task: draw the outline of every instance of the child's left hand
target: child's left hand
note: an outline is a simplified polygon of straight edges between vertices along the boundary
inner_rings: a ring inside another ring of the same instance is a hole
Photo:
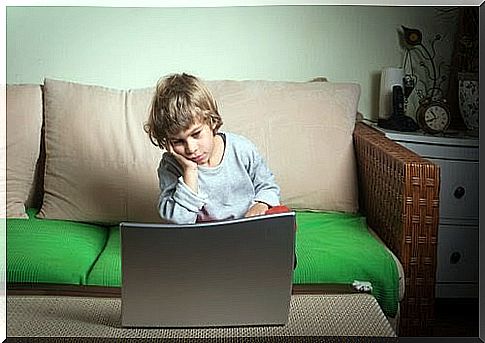
[[[269,208],[269,207],[267,204],[259,202],[256,202],[255,204],[251,206],[247,212],[246,211],[245,217],[249,217],[261,215],[264,215],[265,213]]]

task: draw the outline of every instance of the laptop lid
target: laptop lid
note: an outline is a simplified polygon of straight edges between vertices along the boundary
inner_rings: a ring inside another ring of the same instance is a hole
[[[164,224],[121,223],[122,289],[122,325],[133,327],[195,327],[261,325],[282,325],[287,323],[292,284],[295,237],[295,212],[289,212],[225,221],[182,225]]]

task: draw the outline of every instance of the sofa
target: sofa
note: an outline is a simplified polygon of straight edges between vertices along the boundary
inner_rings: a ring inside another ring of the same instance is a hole
[[[221,129],[245,135],[255,143],[272,170],[281,189],[281,202],[297,213],[296,251],[298,262],[293,279],[293,293],[372,292],[400,336],[428,335],[434,319],[434,295],[436,264],[436,247],[439,205],[439,168],[363,123],[357,111],[361,87],[356,83],[326,82],[319,78],[309,82],[293,82],[258,80],[205,80],[217,100],[224,124]],[[7,201],[6,205],[7,249],[7,294],[43,294],[101,296],[120,296],[122,286],[119,222],[161,222],[156,206],[159,192],[157,169],[163,151],[153,146],[143,129],[154,88],[118,89],[46,78],[42,84],[7,84]]]

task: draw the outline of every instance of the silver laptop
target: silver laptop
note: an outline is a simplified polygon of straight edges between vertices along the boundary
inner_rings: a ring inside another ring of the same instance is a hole
[[[199,327],[265,325],[282,325],[287,324],[292,284],[295,238],[295,212],[291,212],[225,221],[184,225],[125,223],[120,223],[122,267],[122,305],[121,312],[122,326],[133,327]]]

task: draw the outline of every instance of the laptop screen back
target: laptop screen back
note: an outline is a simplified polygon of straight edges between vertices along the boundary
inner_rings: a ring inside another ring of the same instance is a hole
[[[287,322],[292,283],[294,254],[295,214],[291,212],[218,222],[185,225],[120,223],[122,254],[122,326],[165,327],[193,327],[259,325],[281,325]]]

